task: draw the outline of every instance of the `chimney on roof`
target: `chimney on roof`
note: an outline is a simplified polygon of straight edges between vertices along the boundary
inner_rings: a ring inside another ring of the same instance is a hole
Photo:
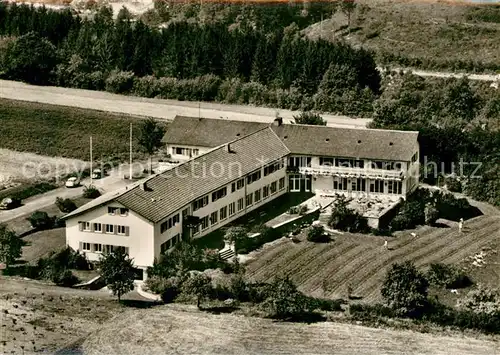
[[[143,191],[147,191],[147,187],[146,182],[141,182],[140,185],[140,189]]]
[[[276,126],[281,126],[283,123],[283,118],[281,117],[276,117],[273,122],[273,125]]]
[[[231,147],[231,144],[229,143],[226,144],[226,149],[228,153],[234,153],[234,152]]]

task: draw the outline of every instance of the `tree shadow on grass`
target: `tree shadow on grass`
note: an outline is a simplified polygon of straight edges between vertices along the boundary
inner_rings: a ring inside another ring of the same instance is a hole
[[[325,322],[327,318],[323,315],[319,313],[315,312],[308,312],[303,314],[291,316],[284,319],[273,318],[275,322],[276,321],[289,322],[296,323],[304,323],[309,324],[321,322]]]
[[[213,314],[228,314],[233,312],[239,309],[239,307],[233,306],[218,306],[214,307],[203,308],[200,310]]]
[[[127,307],[132,308],[146,309],[149,308],[163,304],[163,303],[157,301],[149,300],[138,300],[122,299],[119,303]]]

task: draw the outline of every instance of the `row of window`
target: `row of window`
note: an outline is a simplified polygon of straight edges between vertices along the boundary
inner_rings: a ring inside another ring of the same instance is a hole
[[[167,230],[173,227],[178,223],[180,223],[180,216],[181,215],[177,214],[173,216],[160,225],[160,232],[163,233]]]
[[[161,244],[160,249],[162,254],[174,246],[182,240],[182,238],[181,234],[177,234],[165,242]]]
[[[111,245],[102,244],[94,243],[81,242],[80,247],[81,251],[85,252],[100,253],[110,253],[118,249],[119,248],[124,248],[125,253],[128,254],[129,252],[129,248],[127,247]]]
[[[369,192],[376,193],[383,193],[387,192],[389,194],[402,194],[402,181],[387,181],[387,185],[385,185],[383,180],[375,180],[370,182],[369,187]],[[362,178],[358,178],[356,179],[351,179],[350,184],[351,191],[366,192],[366,179]],[[349,187],[348,178],[334,178],[333,185],[333,189],[336,190],[348,191]],[[387,186],[387,191],[385,191],[385,186]]]
[[[116,234],[128,236],[130,232],[128,226],[108,224],[85,222],[79,222],[79,227],[80,231],[111,234]]]
[[[200,149],[192,148],[172,147],[172,155],[182,155],[190,157],[198,156],[199,154],[199,150]]]
[[[283,162],[284,161],[280,160],[267,165],[264,168],[264,177],[283,168],[284,166]],[[193,211],[200,209],[208,205],[209,202],[208,195],[200,198],[196,200],[192,203]],[[227,196],[227,187],[223,187],[218,190],[213,192],[211,197],[211,201],[214,202],[218,200]],[[261,179],[262,175],[260,170],[251,174],[246,177],[247,186]],[[231,184],[231,192],[233,193],[238,190],[242,189],[245,185],[245,178],[241,178]]]
[[[257,203],[280,190],[281,192],[285,187],[285,177],[273,182],[272,183],[245,196],[245,198],[240,198],[235,202],[233,202],[228,205],[223,207],[218,210],[213,212],[209,215],[200,218],[200,224],[193,230],[196,235],[200,230],[205,230],[210,226],[214,225],[224,220],[229,217],[231,217],[237,212],[242,211],[245,207],[249,207]]]
[[[267,176],[283,168],[284,167],[284,163],[282,159],[279,160],[269,164],[264,167],[264,176]]]
[[[128,208],[116,207],[108,207],[108,214],[110,215],[114,215],[127,216],[129,211],[129,209]]]

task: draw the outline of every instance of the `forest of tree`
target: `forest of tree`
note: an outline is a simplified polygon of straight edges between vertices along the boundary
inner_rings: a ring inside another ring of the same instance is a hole
[[[361,49],[355,49],[343,43],[332,43],[325,41],[310,41],[302,38],[299,25],[294,22],[286,27],[263,25],[259,27],[253,22],[240,21],[235,28],[222,21],[202,24],[184,21],[174,22],[162,29],[146,25],[141,21],[132,20],[126,11],[121,11],[115,21],[109,8],[101,7],[92,20],[84,20],[74,16],[70,11],[56,11],[14,4],[8,6],[4,4],[0,6],[0,35],[11,38],[5,47],[0,70],[3,77],[43,85],[49,84],[147,96],[187,100],[215,100],[227,102],[249,103],[299,109],[317,109],[354,115],[370,114],[373,101],[380,92],[380,78],[371,52]],[[288,24],[283,19],[279,23]]]

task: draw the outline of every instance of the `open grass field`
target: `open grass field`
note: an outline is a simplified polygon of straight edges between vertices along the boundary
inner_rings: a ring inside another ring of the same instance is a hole
[[[198,311],[194,306],[167,305],[143,310],[128,310],[103,326],[99,331],[92,334],[82,345],[83,354],[95,355],[100,354],[244,354],[362,354],[366,355],[393,354],[456,354],[467,355],[494,354],[500,350],[498,343],[484,339],[459,338],[411,332],[369,328],[360,326],[329,322],[309,324],[277,322],[267,319],[255,318],[226,314],[217,315]]]
[[[0,99],[0,148],[5,148],[21,152],[29,152],[48,156],[78,159],[88,161],[90,152],[89,140],[91,135],[93,140],[93,155],[95,160],[105,160],[113,157],[128,158],[130,122],[132,125],[137,136],[140,120],[129,115],[108,113],[104,112],[60,106],[4,99]],[[134,152],[139,150],[134,140]]]
[[[467,257],[479,252],[483,247],[497,244],[500,239],[500,216],[498,213],[480,216],[466,222],[466,230],[460,234],[456,225],[449,227],[422,227],[416,230],[418,237],[412,237],[409,231],[397,234],[395,238],[389,238],[389,250],[383,249],[384,237],[346,234],[334,236],[334,240],[326,244],[317,244],[305,241],[305,236],[301,237],[302,241],[296,244],[287,239],[283,238],[251,254],[246,268],[248,276],[255,280],[268,281],[279,275],[287,275],[299,285],[299,289],[308,294],[320,297],[338,298],[347,296],[347,287],[352,286],[354,296],[362,297],[363,301],[372,302],[381,300],[380,290],[385,274],[391,264],[408,260],[423,268],[431,263],[439,262],[456,264],[462,262]]]
[[[419,66],[429,69],[454,69],[450,62],[458,60],[488,63],[500,69],[500,47],[497,42],[500,37],[500,7],[468,5],[455,1],[411,1],[389,0],[359,0],[357,8],[351,17],[351,31],[342,30],[342,26],[347,26],[347,17],[339,12],[331,19],[325,20],[322,25],[314,24],[305,31],[311,38],[318,38],[322,32],[322,38],[332,40],[342,38],[353,44],[374,50],[378,54],[387,53],[420,59],[424,62]],[[442,63],[441,67],[435,63]],[[399,66],[405,66],[403,62]]]

